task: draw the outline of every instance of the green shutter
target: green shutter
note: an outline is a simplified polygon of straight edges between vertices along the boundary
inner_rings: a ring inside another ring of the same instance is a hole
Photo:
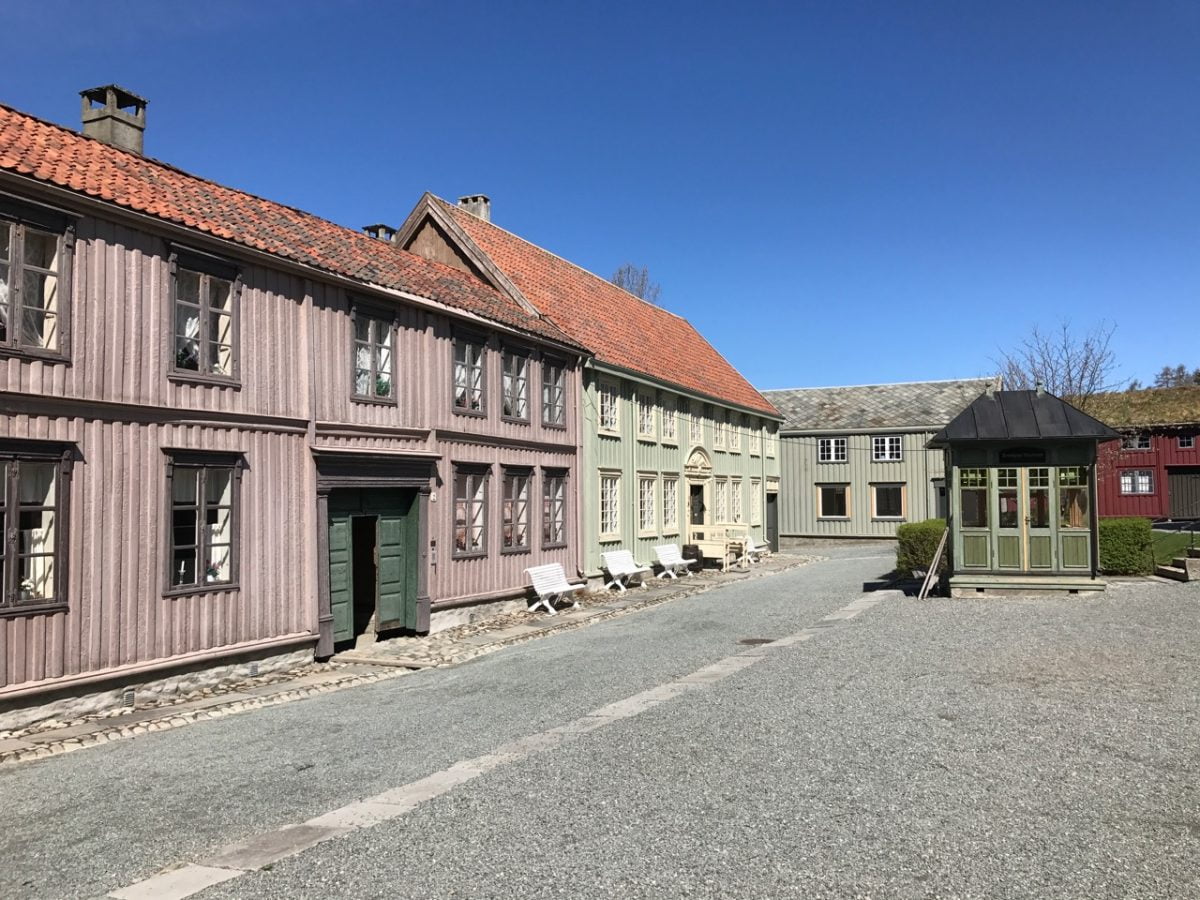
[[[330,594],[334,642],[348,640],[353,637],[352,568],[350,519],[348,513],[331,510],[329,525],[329,552]]]

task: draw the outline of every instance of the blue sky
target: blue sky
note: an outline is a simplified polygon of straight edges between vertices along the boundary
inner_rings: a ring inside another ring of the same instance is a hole
[[[401,221],[425,189],[443,197],[489,193],[495,222],[603,276],[628,260],[647,267],[663,287],[662,304],[686,316],[759,388],[947,378],[992,372],[994,358],[1038,325],[1114,323],[1120,377],[1148,380],[1165,364],[1200,365],[1200,5],[1187,2],[659,3],[258,2],[154,3],[112,0],[100,6],[47,0],[9,7],[9,24],[22,40],[8,46],[1,102],[77,128],[79,89],[115,81],[149,98],[147,153],[187,170],[351,225]]]

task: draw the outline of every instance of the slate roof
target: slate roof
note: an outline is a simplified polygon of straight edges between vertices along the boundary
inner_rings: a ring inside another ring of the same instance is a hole
[[[438,197],[430,200],[441,205],[474,243],[541,313],[594,354],[596,359],[722,401],[776,417],[776,409],[685,319],[632,295],[612,283]]]
[[[770,390],[763,393],[785,417],[782,433],[809,431],[855,431],[888,428],[899,430],[930,430],[942,427],[997,379],[991,378],[966,379],[836,387]]]
[[[0,104],[0,170],[79,193],[203,233],[366,284],[414,294],[574,347],[576,343],[551,323],[532,314],[513,299],[459,271],[303,211],[203,179],[167,164],[115,147]]]
[[[1113,429],[1052,394],[1030,390],[996,392],[979,396],[930,440],[929,446],[943,446],[949,443],[981,441],[1029,441],[1067,439],[1109,440],[1120,436]]]
[[[1115,428],[1166,428],[1200,424],[1200,386],[1183,386],[1171,388],[1161,388],[1094,395],[1089,399],[1088,408],[1091,414]]]

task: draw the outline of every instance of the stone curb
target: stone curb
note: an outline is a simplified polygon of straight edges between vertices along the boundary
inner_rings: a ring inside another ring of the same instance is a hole
[[[403,676],[416,667],[362,657],[353,659],[354,665],[373,665],[381,671],[369,673],[357,673],[318,684],[283,689],[257,696],[240,695],[226,703],[213,704],[212,698],[162,708],[162,716],[141,718],[136,723],[114,724],[88,733],[56,740],[42,741],[33,746],[0,750],[0,766],[48,758],[114,741],[129,739],[144,734],[186,726],[196,722],[278,705],[313,696]],[[730,583],[721,581],[687,587],[578,620],[553,624],[525,634],[515,635],[475,647],[450,657],[437,664],[437,668],[451,667],[510,646],[583,627],[707,592]],[[808,557],[768,571],[747,571],[742,581],[768,577],[824,560],[826,557]]]

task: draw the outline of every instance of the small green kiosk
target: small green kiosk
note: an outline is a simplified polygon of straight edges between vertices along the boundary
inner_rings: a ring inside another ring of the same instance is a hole
[[[1074,592],[1104,590],[1104,582],[1098,578],[1097,524],[1095,474],[1097,443],[1119,437],[1116,431],[1039,387],[1035,390],[1001,391],[988,389],[931,439],[929,448],[944,448],[951,489],[949,520],[950,596],[969,596],[981,593],[1062,590]]]

